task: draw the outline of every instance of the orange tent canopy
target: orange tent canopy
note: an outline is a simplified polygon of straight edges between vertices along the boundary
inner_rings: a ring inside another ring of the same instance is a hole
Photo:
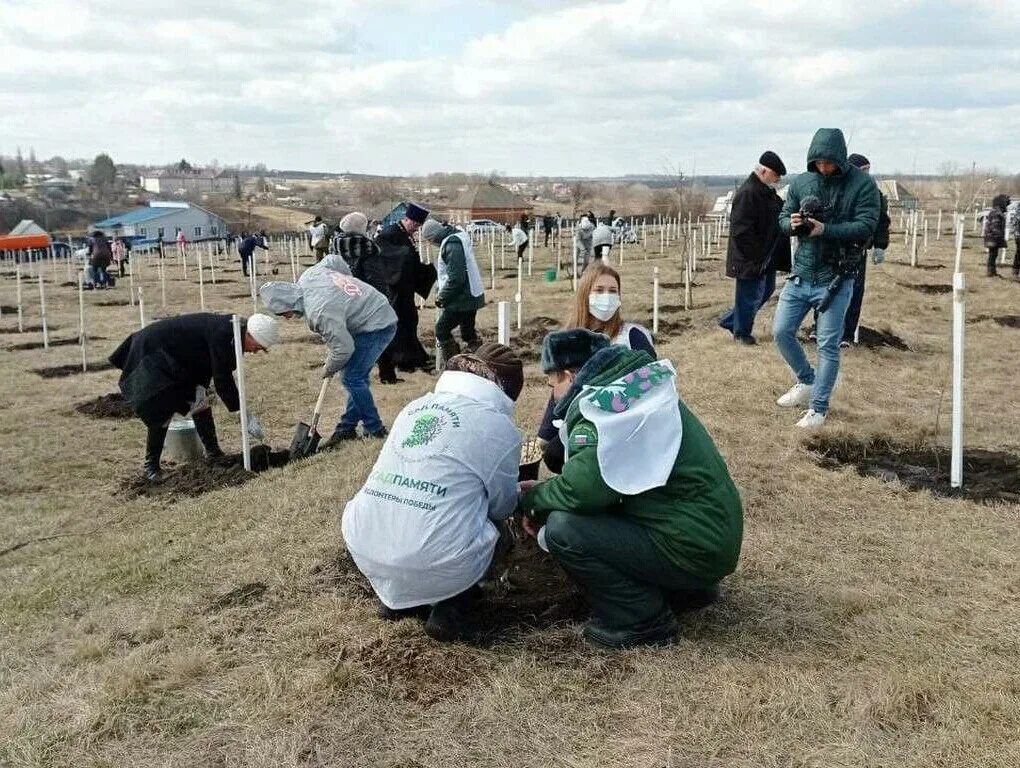
[[[14,235],[0,236],[0,251],[39,249],[48,248],[52,243],[51,237],[47,234],[32,234],[30,235]]]

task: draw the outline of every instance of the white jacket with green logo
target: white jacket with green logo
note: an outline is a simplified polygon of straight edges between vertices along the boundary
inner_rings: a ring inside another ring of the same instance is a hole
[[[499,533],[492,521],[507,519],[516,508],[521,436],[512,419],[513,403],[497,385],[467,372],[444,372],[436,384],[435,391],[408,404],[397,417],[377,461],[365,483],[343,511],[341,527],[347,549],[384,604],[394,610],[435,603],[465,591],[481,579],[490,565]]]

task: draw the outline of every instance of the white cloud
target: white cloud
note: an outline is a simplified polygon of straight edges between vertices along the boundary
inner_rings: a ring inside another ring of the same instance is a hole
[[[0,106],[6,119],[0,151],[35,145],[38,154],[91,155],[106,149],[118,160],[164,162],[174,158],[266,163],[271,166],[395,173],[499,168],[512,173],[577,173],[598,175],[661,170],[667,157],[703,172],[741,172],[769,145],[797,167],[815,127],[841,125],[879,169],[935,170],[943,160],[1016,168],[1020,151],[1009,138],[1020,130],[1020,12],[999,3],[954,3],[941,0],[860,0],[856,2],[732,0],[723,4],[646,1],[514,4],[515,21],[498,29],[508,6],[446,0],[433,6],[423,26],[411,3],[313,0],[294,8],[265,0],[221,3],[96,0],[92,2],[7,0],[0,21],[0,38],[9,43],[0,77]]]

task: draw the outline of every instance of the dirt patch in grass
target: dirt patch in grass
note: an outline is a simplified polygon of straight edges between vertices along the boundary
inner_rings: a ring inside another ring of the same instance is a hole
[[[543,340],[547,334],[560,328],[561,324],[558,320],[545,316],[536,316],[525,321],[520,331],[515,333],[510,344],[524,363],[536,362],[540,359]]]
[[[36,342],[27,342],[11,345],[7,349],[14,351],[22,351],[44,349],[46,345],[41,341]],[[79,344],[79,338],[75,337],[73,338],[49,339],[49,347],[71,346]],[[100,336],[89,336],[89,341],[101,341],[106,340],[106,337]]]
[[[897,281],[897,285],[922,293],[930,295],[938,295],[951,293],[953,289],[952,285],[942,284],[920,284]]]
[[[835,470],[852,465],[860,475],[876,477],[887,482],[898,481],[913,491],[927,490],[938,496],[957,496],[979,502],[1001,501],[1011,503],[1020,502],[1020,456],[1004,452],[970,449],[964,452],[964,484],[961,492],[950,488],[950,452],[943,447],[901,443],[883,436],[864,439],[847,436],[815,436],[808,441],[807,447],[818,455],[818,465]]]
[[[969,319],[968,324],[978,323],[989,320],[994,320],[998,325],[1009,328],[1020,329],[1020,315],[1008,315],[994,316],[985,314],[981,314]]]
[[[269,446],[261,445],[251,448],[251,472],[244,471],[242,454],[228,454],[219,459],[191,462],[166,471],[166,480],[159,484],[151,484],[140,475],[133,475],[121,481],[121,489],[128,498],[149,497],[199,496],[222,488],[241,485],[251,479],[257,473],[284,466],[290,459],[288,450],[272,451]]]
[[[241,585],[215,598],[203,612],[207,614],[217,612],[229,608],[246,606],[260,600],[268,589],[267,585],[261,582],[249,582]]]
[[[884,347],[889,347],[901,351],[910,351],[910,347],[898,336],[891,331],[888,327],[881,329],[874,329],[863,325],[858,327],[858,345],[872,349]]]
[[[912,268],[917,269],[925,271],[933,271],[945,269],[945,265],[939,264],[919,264]]]
[[[33,372],[43,378],[49,379],[54,378],[60,378],[87,373],[101,372],[113,369],[114,367],[109,361],[102,361],[87,362],[87,371],[83,371],[80,363],[39,368],[33,369]]]
[[[22,332],[27,333],[42,333],[42,325],[24,325]],[[19,333],[17,325],[8,327],[0,328],[0,333]],[[59,330],[61,326],[47,326],[48,332]]]
[[[78,413],[97,419],[126,419],[134,416],[131,406],[120,392],[116,392],[100,396],[94,399],[77,404],[74,409]]]
[[[657,337],[679,335],[691,329],[693,324],[689,318],[685,317],[676,320],[664,320],[660,319]]]
[[[685,289],[685,283],[678,281],[673,281],[669,282],[660,282],[660,288],[669,290],[678,289]],[[691,288],[696,288],[701,286],[699,282],[691,281]]]
[[[549,554],[542,551],[533,540],[520,534],[498,577],[487,583],[469,615],[469,643],[488,646],[513,640],[523,635],[562,623],[585,619],[590,612],[581,594]],[[312,571],[317,577],[349,598],[377,601],[369,583],[346,553],[342,553]]]
[[[251,299],[251,293],[236,293],[234,294],[228,294],[225,298],[232,299]]]
[[[106,299],[108,300],[97,301],[93,303],[93,306],[101,307],[124,306],[128,306],[130,302],[125,299]]]
[[[0,305],[0,314],[15,313],[17,312],[17,307],[13,305]]]

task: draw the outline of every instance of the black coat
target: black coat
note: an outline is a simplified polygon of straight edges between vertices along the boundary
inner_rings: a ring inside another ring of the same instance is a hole
[[[735,193],[730,216],[730,231],[726,263],[726,273],[729,278],[752,279],[759,277],[768,267],[788,272],[791,268],[790,240],[782,234],[779,228],[778,218],[784,203],[776,192],[752,173]]]
[[[366,236],[356,233],[346,233],[335,239],[336,251],[349,266],[354,277],[370,285],[384,295],[392,302],[392,293],[387,276],[387,272],[380,255],[380,250],[376,243]]]
[[[213,381],[217,394],[229,411],[239,411],[239,395],[232,375],[236,365],[231,316],[211,313],[195,313],[157,321],[127,337],[109,358],[111,363],[122,371],[119,383],[121,391],[139,417],[148,424],[163,424],[176,413],[186,413],[194,397],[196,386],[208,387]]]
[[[417,335],[419,316],[414,296],[417,290],[422,289],[427,281],[422,279],[424,273],[430,272],[434,278],[434,267],[430,270],[421,263],[419,254],[412,239],[398,221],[383,228],[374,240],[379,248],[381,262],[387,279],[390,301],[398,318],[396,334],[388,349],[395,365],[403,370],[413,370],[426,364],[428,356]]]

